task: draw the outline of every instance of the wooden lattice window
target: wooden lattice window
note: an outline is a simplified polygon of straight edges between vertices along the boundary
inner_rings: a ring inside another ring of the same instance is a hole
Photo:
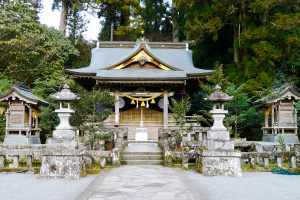
[[[141,107],[137,108],[133,108],[129,110],[121,112],[120,115],[121,115],[120,118],[121,122],[140,122],[141,120]],[[163,113],[152,109],[143,107],[143,122],[163,122]]]

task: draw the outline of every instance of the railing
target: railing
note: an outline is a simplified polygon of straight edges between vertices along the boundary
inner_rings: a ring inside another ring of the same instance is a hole
[[[297,127],[296,123],[282,123],[274,122],[273,125],[273,127]]]
[[[250,168],[255,169],[257,165],[258,166],[263,166],[265,170],[266,169],[270,169],[270,164],[276,163],[276,168],[281,169],[285,166],[283,166],[284,158],[288,158],[291,168],[297,168],[297,156],[300,156],[300,153],[296,151],[295,152],[289,151],[285,151],[283,152],[242,152],[242,158],[241,160],[242,164],[247,163],[245,164],[250,164]],[[275,163],[274,161],[275,158]]]
[[[23,125],[16,125],[8,124],[6,128],[11,129],[28,129],[28,130],[32,129],[40,129],[41,127],[41,125],[38,125],[37,128],[35,127],[37,126],[29,127],[31,126],[27,124]]]

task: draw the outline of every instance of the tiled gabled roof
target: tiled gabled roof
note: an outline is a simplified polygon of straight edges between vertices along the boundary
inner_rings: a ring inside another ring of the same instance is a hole
[[[100,44],[100,48],[96,48],[92,50],[92,57],[90,66],[78,69],[72,69],[66,70],[71,74],[76,75],[91,76],[102,79],[103,78],[107,79],[111,78],[130,79],[141,79],[139,78],[154,79],[187,78],[190,76],[203,76],[212,73],[214,70],[206,70],[195,68],[192,59],[192,51],[185,48],[185,43],[174,43],[178,45],[170,45],[173,43],[154,43],[155,48],[151,48],[151,43],[145,42],[137,42],[136,46],[132,48],[129,42],[126,43],[122,42],[118,46],[116,41],[115,43],[111,42],[101,48],[101,41]],[[113,67],[134,55],[141,49],[141,46],[153,57],[171,69],[171,70],[142,69],[128,69],[124,70],[120,69],[116,70],[112,70]],[[109,44],[112,46],[110,49]]]

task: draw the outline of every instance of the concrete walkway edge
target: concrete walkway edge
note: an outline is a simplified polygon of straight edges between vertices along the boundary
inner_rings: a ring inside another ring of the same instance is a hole
[[[204,196],[200,193],[190,179],[185,175],[183,170],[179,168],[175,168],[175,170],[180,179],[183,183],[187,189],[189,193],[192,200],[205,200]]]
[[[93,192],[97,189],[98,185],[100,185],[103,180],[106,176],[110,172],[112,168],[106,168],[102,170],[104,171],[99,172],[101,173],[97,175],[96,176],[92,182],[80,193],[76,199],[77,200],[85,200],[89,199],[92,195]]]

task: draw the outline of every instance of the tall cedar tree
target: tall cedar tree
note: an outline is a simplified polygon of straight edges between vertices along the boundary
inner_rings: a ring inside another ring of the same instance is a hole
[[[218,61],[225,62],[225,69],[230,80],[238,85],[245,83],[244,90],[250,92],[254,95],[259,95],[256,91],[263,87],[268,87],[272,86],[275,80],[276,74],[279,70],[287,77],[291,77],[299,86],[299,81],[296,77],[300,74],[298,48],[299,50],[300,5],[299,1],[293,0],[289,1],[273,0],[268,1],[258,0],[248,0],[236,1],[232,0],[224,1],[202,0],[179,0],[178,7],[185,8],[186,20],[186,35],[191,39],[193,39],[200,45],[208,48],[196,51],[202,59],[206,59],[203,55],[220,55],[216,57],[210,62],[206,62],[202,60],[202,64],[210,64],[210,66],[201,66],[204,68],[211,68],[213,62]],[[209,60],[212,56],[206,56]],[[217,47],[222,44],[222,48]]]

